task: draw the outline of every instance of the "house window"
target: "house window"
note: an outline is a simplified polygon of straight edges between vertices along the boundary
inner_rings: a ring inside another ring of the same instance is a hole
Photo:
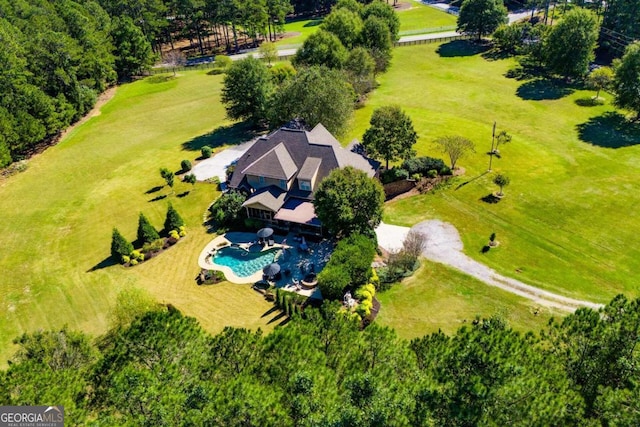
[[[282,180],[281,178],[280,182],[280,186],[281,188],[286,190],[287,188],[287,184],[286,180]]]
[[[259,176],[259,182],[260,184],[264,184],[265,180],[266,179],[262,176]]]
[[[254,208],[249,207],[251,208],[248,208],[248,215],[250,218],[254,218],[266,220],[271,220],[273,215],[273,213],[272,212]]]
[[[300,180],[299,183],[299,188],[304,191],[311,191],[311,183],[308,181]]]

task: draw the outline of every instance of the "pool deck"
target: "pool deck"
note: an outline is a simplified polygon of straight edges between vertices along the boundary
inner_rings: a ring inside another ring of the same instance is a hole
[[[227,280],[233,283],[240,284],[253,284],[263,279],[263,274],[260,270],[251,276],[243,277],[239,277],[228,267],[216,264],[211,261],[211,256],[220,248],[236,244],[247,249],[251,244],[257,240],[256,234],[247,232],[229,232],[225,234],[218,236],[208,243],[202,251],[198,259],[198,264],[201,268],[209,270],[215,270],[223,272]],[[320,291],[317,287],[313,289],[305,289],[293,284],[287,284],[279,289],[292,292],[312,298],[321,299]],[[274,249],[288,249],[293,247],[282,243],[290,238],[293,242],[293,235],[283,236],[273,235],[274,245],[270,246],[265,245],[262,250],[263,251]]]

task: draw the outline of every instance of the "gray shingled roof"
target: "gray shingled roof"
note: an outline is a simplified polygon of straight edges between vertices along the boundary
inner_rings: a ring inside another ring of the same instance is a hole
[[[303,180],[311,181],[318,170],[322,161],[322,159],[315,157],[307,157],[298,174],[296,178]]]
[[[242,205],[244,207],[250,206],[258,203],[276,213],[283,205],[285,201],[286,195],[285,191],[275,186],[269,186],[258,191],[249,197]]]
[[[303,168],[308,158],[314,158],[321,159],[317,174],[317,182],[321,181],[334,169],[350,165],[366,172],[368,176],[374,176],[375,172],[379,166],[378,162],[363,157],[359,154],[341,147],[337,140],[319,123],[311,132],[282,128],[260,139],[239,159],[230,183],[229,188],[239,188],[243,185],[245,177],[248,171],[253,175],[272,177],[278,179],[288,179]],[[297,185],[294,181],[291,192],[296,193]],[[280,145],[284,146],[276,151],[273,150]],[[295,171],[290,175],[293,164]]]
[[[298,169],[287,149],[284,143],[280,143],[245,168],[241,173],[257,176],[262,176],[271,178],[288,180],[296,173]]]

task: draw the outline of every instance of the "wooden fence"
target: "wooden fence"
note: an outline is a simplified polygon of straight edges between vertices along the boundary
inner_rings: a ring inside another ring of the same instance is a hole
[[[457,35],[455,36],[441,37],[425,39],[417,40],[399,41],[394,43],[394,47],[417,45],[433,43],[437,43],[455,40],[461,40],[471,38],[467,35]]]

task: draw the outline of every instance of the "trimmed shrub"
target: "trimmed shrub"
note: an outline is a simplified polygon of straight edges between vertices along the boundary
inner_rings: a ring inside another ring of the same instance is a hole
[[[324,299],[334,299],[339,300],[343,297],[345,288],[349,286],[350,282],[350,278],[346,271],[345,271],[339,266],[333,266],[329,264],[318,274],[318,285]]]
[[[137,265],[139,262],[135,259],[131,259],[130,261],[130,265],[133,266]]]
[[[180,226],[179,231],[178,233],[180,237],[182,237],[186,236],[186,227],[184,226]]]
[[[371,283],[374,287],[374,289],[377,289],[380,283],[380,280],[376,270],[374,269],[372,269],[370,280]]]
[[[214,68],[221,70],[226,70],[233,62],[231,58],[227,56],[223,55],[216,55],[214,58],[214,65],[213,63]]]
[[[222,229],[235,227],[243,224],[245,217],[245,210],[242,205],[246,199],[246,197],[243,193],[235,191],[229,191],[221,196],[209,209],[211,214],[211,218],[218,228]]]
[[[159,238],[155,240],[155,241],[147,243],[144,244],[141,250],[144,254],[160,251],[163,247],[164,243],[164,239]]]
[[[169,237],[175,239],[175,240],[179,240],[180,237],[178,231],[176,230],[171,230],[169,233]]]
[[[212,155],[212,148],[208,146],[203,146],[201,149],[201,154],[202,158],[206,159],[211,157]]]
[[[130,262],[130,257],[128,255],[124,255],[123,257],[122,255],[122,261],[125,265],[126,264]]]
[[[144,261],[145,257],[143,253],[142,252],[138,250],[133,250],[130,255],[132,263],[134,260],[139,261]]]
[[[402,164],[401,168],[407,170],[410,175],[419,174],[424,177],[430,170],[436,170],[439,174],[444,175],[444,171],[447,167],[443,160],[437,158],[425,157],[416,157],[411,159],[405,160]]]
[[[124,256],[129,256],[134,249],[132,244],[127,240],[124,237],[115,227],[112,232],[111,253],[112,257],[120,262],[124,262],[123,259]]]
[[[192,169],[192,165],[190,161],[186,159],[185,159],[181,161],[181,170],[184,172],[190,171]]]
[[[372,298],[375,296],[376,292],[376,290],[375,285],[374,285],[371,283],[364,285],[364,289],[369,292]]]
[[[164,224],[164,231],[169,232],[172,230],[179,230],[181,226],[185,225],[184,221],[178,213],[173,207],[172,204],[169,204]]]
[[[426,176],[429,178],[436,178],[438,175],[438,171],[434,169],[428,170]]]
[[[402,180],[408,179],[409,175],[408,171],[402,168],[393,167],[393,168],[383,171],[380,178],[382,183],[385,184]]]
[[[138,226],[137,233],[137,237],[138,241],[144,244],[150,243],[156,241],[160,237],[156,229],[152,225],[143,213],[140,213]]]

